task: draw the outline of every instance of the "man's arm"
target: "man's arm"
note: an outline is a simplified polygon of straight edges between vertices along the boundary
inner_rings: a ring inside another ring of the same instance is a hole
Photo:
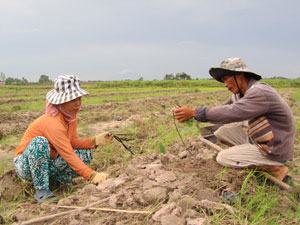
[[[243,98],[238,101],[233,103],[234,104],[218,106],[210,108],[200,107],[196,109],[196,114],[195,119],[199,121],[205,122],[220,123],[226,123],[237,122],[251,119],[263,114],[267,112],[269,108],[269,102],[264,93],[261,89],[257,88],[251,88],[248,92]]]

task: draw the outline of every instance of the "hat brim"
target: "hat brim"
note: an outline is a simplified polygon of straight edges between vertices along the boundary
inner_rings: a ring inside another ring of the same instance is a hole
[[[46,95],[46,100],[50,103],[54,104],[55,105],[62,104],[73,100],[79,97],[85,96],[90,94],[86,91],[80,88],[76,88],[76,90],[71,91],[73,92],[68,92],[60,93],[58,92],[54,89],[50,90]]]
[[[209,70],[209,74],[216,80],[220,82],[224,83],[223,78],[224,76],[231,75],[236,75],[240,73],[244,73],[246,76],[254,78],[255,80],[259,80],[263,78],[259,75],[255,73],[248,71],[237,71],[225,69],[217,67],[214,68],[214,67]]]

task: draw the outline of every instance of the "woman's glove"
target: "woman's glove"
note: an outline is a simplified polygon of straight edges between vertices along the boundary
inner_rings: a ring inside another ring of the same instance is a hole
[[[105,132],[100,134],[99,134],[95,136],[95,145],[97,146],[101,145],[100,146],[108,145],[113,143],[113,134],[109,132]]]
[[[106,180],[108,176],[108,174],[103,172],[96,172],[94,171],[91,175],[89,179],[93,184],[97,185],[102,182]]]

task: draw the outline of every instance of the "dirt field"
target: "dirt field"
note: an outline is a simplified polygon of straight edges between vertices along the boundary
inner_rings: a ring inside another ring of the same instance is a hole
[[[13,168],[12,161],[14,150],[27,126],[41,114],[42,104],[39,110],[34,109],[10,111],[10,107],[5,108],[4,104],[13,104],[16,109],[23,101],[13,99],[5,101],[5,97],[0,98],[0,104],[5,110],[1,110],[0,137],[0,171],[2,175],[0,182],[1,203],[0,212],[0,222],[9,224],[70,210],[62,207],[84,206],[103,199],[103,203],[93,206],[97,208],[108,208],[108,211],[87,210],[57,217],[40,224],[127,224],[181,225],[216,224],[300,224],[300,208],[298,192],[288,193],[269,183],[257,171],[238,170],[223,168],[214,161],[216,152],[202,143],[197,137],[200,132],[194,123],[176,124],[183,139],[182,143],[176,130],[170,110],[175,104],[186,105],[214,105],[222,103],[228,98],[229,94],[221,88],[204,89],[198,88],[172,90],[165,91],[162,87],[160,91],[155,90],[155,95],[149,90],[130,89],[126,92],[129,99],[124,99],[124,93],[117,90],[95,94],[97,90],[92,90],[91,99],[85,101],[79,116],[79,135],[88,136],[104,131],[110,131],[116,134],[128,134],[133,140],[127,142],[135,152],[133,156],[116,142],[111,146],[95,150],[94,159],[91,165],[95,170],[108,172],[111,176],[108,180],[97,186],[88,183],[79,178],[74,181],[74,185],[65,187],[53,187],[54,192],[60,199],[57,204],[51,203],[36,204],[32,198],[33,189],[30,184],[19,181],[13,172],[6,173]],[[285,88],[279,90],[294,111],[297,120],[299,107],[295,89]],[[298,133],[295,147],[296,160],[289,165],[295,187],[300,183]],[[36,96],[32,101],[44,101]],[[116,209],[128,212],[111,212]],[[146,211],[141,214],[131,211]],[[44,89],[37,94],[44,94]],[[201,128],[208,124],[200,124]],[[130,99],[133,94],[135,98]]]

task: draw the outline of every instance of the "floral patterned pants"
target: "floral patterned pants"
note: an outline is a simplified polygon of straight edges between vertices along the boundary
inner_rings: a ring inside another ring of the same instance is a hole
[[[72,179],[78,175],[75,171],[74,172],[65,160],[59,156],[57,158],[53,159],[50,158],[50,151],[49,144],[47,139],[43,137],[35,137],[21,155],[17,156],[14,160],[16,172],[21,179],[28,180],[32,180],[35,190],[49,190],[49,182],[50,180],[56,183],[71,183]],[[92,159],[92,151],[85,149],[75,149],[74,151],[81,160],[86,164],[90,163]]]

